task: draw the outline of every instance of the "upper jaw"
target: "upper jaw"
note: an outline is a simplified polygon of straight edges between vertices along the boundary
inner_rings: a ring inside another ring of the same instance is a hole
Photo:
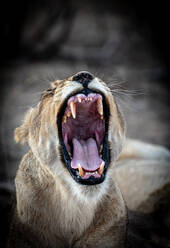
[[[57,122],[59,134],[59,138],[61,147],[61,153],[64,163],[74,180],[79,183],[87,185],[91,185],[100,183],[104,181],[109,162],[108,133],[109,109],[108,105],[106,103],[106,99],[102,92],[86,89],[69,95],[63,103],[58,115]],[[89,113],[91,110],[91,116]]]

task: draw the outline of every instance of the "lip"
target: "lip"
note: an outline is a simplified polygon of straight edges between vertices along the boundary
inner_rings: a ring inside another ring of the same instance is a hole
[[[59,135],[60,149],[62,161],[68,170],[73,179],[78,183],[85,185],[93,185],[102,183],[105,179],[105,178],[109,164],[110,158],[109,146],[108,141],[108,127],[110,111],[108,105],[106,101],[106,97],[104,96],[102,92],[94,90],[86,89],[84,89],[84,90],[76,92],[72,92],[64,101],[59,111],[57,118],[58,133]],[[101,156],[105,163],[103,172],[100,177],[94,177],[92,174],[89,178],[84,178],[79,175],[78,170],[72,168],[71,165],[71,158],[67,150],[63,139],[62,132],[62,120],[65,110],[67,106],[68,99],[78,94],[82,94],[87,95],[91,93],[93,93],[100,94],[103,98],[103,109],[105,117],[105,132],[103,142],[103,148]]]

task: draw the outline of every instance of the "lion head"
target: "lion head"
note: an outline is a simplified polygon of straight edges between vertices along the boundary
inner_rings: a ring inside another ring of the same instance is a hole
[[[125,135],[125,131],[123,118],[118,106],[110,90],[102,80],[85,71],[83,71],[63,80],[58,80],[53,83],[49,89],[43,92],[39,104],[34,108],[29,110],[26,116],[25,121],[22,126],[15,129],[15,141],[23,143],[28,142],[33,153],[42,166],[47,166],[54,174],[64,178],[69,176],[69,180],[73,180],[84,185],[93,185],[102,183],[107,176],[107,172],[117,158],[121,150]]]

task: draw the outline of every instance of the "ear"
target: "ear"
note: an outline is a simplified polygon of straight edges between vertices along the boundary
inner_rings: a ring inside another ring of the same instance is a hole
[[[57,85],[63,80],[57,80],[51,83],[51,88],[53,89],[57,87]]]
[[[31,124],[31,117],[33,109],[32,107],[27,114],[25,118],[25,120],[23,124],[24,125],[22,125],[19,127],[15,129],[14,134],[14,138],[17,143],[26,144],[24,143],[28,142],[29,130],[29,128]]]
[[[24,123],[23,125],[15,129],[14,134],[14,138],[16,142],[17,143],[21,142],[19,143],[23,144],[26,143],[28,140],[28,127],[27,129]]]

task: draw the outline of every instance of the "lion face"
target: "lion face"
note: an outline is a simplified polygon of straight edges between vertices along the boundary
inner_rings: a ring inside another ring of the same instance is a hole
[[[26,117],[24,124],[15,130],[15,137],[16,141],[24,142],[28,141],[32,151],[41,164],[49,167],[53,174],[63,177],[67,176],[78,183],[85,185],[93,185],[102,183],[105,179],[107,172],[117,158],[121,150],[124,139],[124,122],[120,111],[110,90],[104,82],[88,72],[80,72],[64,80],[54,82],[51,88],[43,93],[39,104],[35,108],[30,110]]]

